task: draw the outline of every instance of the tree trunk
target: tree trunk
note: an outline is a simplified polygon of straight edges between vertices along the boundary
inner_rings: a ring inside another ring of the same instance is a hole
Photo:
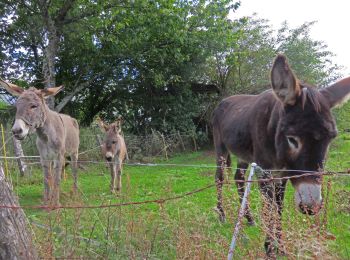
[[[60,38],[62,35],[62,28],[67,17],[68,12],[72,9],[75,0],[68,0],[63,2],[58,11],[56,16],[53,16],[49,9],[53,7],[52,1],[39,0],[42,16],[45,23],[45,36],[47,43],[44,50],[43,72],[45,83],[44,82],[45,88],[50,88],[56,86],[56,59],[58,51]],[[46,100],[50,109],[54,110],[54,97],[50,97]]]
[[[49,8],[50,2],[42,1],[40,6],[44,22],[45,22],[45,29],[44,38],[47,43],[43,51],[44,57],[42,70],[44,78],[44,82],[45,88],[50,88],[56,86],[56,73],[55,69],[56,62],[55,60],[57,56],[59,39],[59,32],[54,20],[50,15]],[[54,97],[48,97],[46,101],[50,109],[54,109]]]
[[[44,50],[44,54],[43,71],[45,83],[45,88],[49,88],[54,87],[56,86],[55,63],[55,59],[57,55],[58,45],[59,39],[57,33],[57,29],[54,24],[54,23],[49,17],[47,23],[48,44],[45,48]],[[46,101],[50,109],[54,109],[54,97],[49,97]]]
[[[14,149],[15,155],[16,157],[23,157],[24,155],[22,147],[20,141],[14,137],[13,138]],[[21,158],[18,158],[17,161],[21,177],[22,176],[24,176],[27,169],[27,165],[25,164]]]
[[[97,145],[101,146],[100,147],[101,155],[104,160],[103,151],[103,147],[102,149],[103,141],[103,140],[99,134],[96,134],[96,141]],[[106,160],[105,163],[106,168],[109,168],[109,164]],[[101,172],[101,175],[103,175],[103,172]]]
[[[0,206],[0,259],[21,259],[25,260],[38,259],[38,256],[35,249],[33,245],[31,234],[28,229],[25,215],[22,209],[17,209],[1,208]],[[3,205],[19,206],[18,200],[13,194],[11,185],[6,181],[3,169],[0,164],[0,204]]]
[[[55,111],[58,112],[60,112],[68,102],[70,102],[74,96],[85,88],[90,84],[90,81],[83,83],[78,86],[78,81],[74,86],[74,87],[73,91],[72,91],[62,99],[60,103],[55,107]]]

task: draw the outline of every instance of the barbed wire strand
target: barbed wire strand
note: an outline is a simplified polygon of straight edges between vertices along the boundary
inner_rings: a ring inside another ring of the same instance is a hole
[[[198,193],[213,187],[217,185],[214,183],[201,188],[190,191],[183,194],[178,195],[171,197],[154,199],[152,200],[136,201],[127,202],[112,204],[90,205],[68,205],[64,206],[60,205],[59,206],[45,205],[26,205],[22,206],[4,205],[0,205],[0,208],[17,209],[44,209],[48,210],[65,209],[87,209],[106,208],[126,206],[133,205],[138,205],[154,203],[160,204],[164,203],[168,201],[175,200],[189,196],[193,194]],[[263,182],[274,181],[282,178],[270,178],[268,179],[262,179],[254,181],[255,180],[250,180],[244,181],[249,183],[258,182]],[[293,176],[283,177],[283,179],[287,179],[304,177],[305,175],[299,176]],[[226,184],[233,184],[234,182],[225,181],[221,183]],[[307,176],[311,176],[308,173]]]
[[[162,204],[168,201],[176,200],[195,194],[216,186],[216,184],[211,184],[201,188],[197,189],[178,195],[172,197],[153,199],[154,200],[135,201],[118,203],[112,204],[113,203],[108,204],[94,205],[56,205],[58,206],[52,205],[25,205],[21,206],[9,205],[0,205],[0,208],[11,209],[17,210],[18,209],[43,209],[47,210],[68,209],[92,209],[101,208],[99,209],[117,207],[133,205],[154,204]]]
[[[302,172],[303,174],[294,175],[290,176],[278,177],[274,177],[270,179],[249,180],[235,180],[238,182],[245,182],[243,183],[252,182],[261,182],[281,180],[297,178],[310,176],[325,175],[329,175],[346,176],[350,177],[350,173],[347,171],[331,171],[333,170],[319,171],[298,170],[292,169],[263,169],[267,172],[278,173],[294,173],[292,172],[298,173]],[[158,167],[170,167],[168,166],[177,167],[204,168],[211,168],[215,169],[222,166],[213,165],[199,164],[186,164],[164,163],[141,163],[143,162],[125,163],[124,162],[121,164],[128,166],[135,166]],[[40,165],[42,161],[53,161],[51,160],[40,160],[40,156],[23,156],[19,157],[15,156],[10,156],[6,157],[4,156],[0,156],[0,159],[5,159],[16,160],[20,158],[25,159],[27,158],[31,160],[30,162],[26,162],[26,164],[31,165],[36,165],[34,164]],[[95,160],[78,160],[77,163],[98,164],[104,165],[108,164],[112,164],[114,162],[110,162],[102,160],[99,161]],[[245,168],[225,167],[225,168],[233,170],[246,170]]]

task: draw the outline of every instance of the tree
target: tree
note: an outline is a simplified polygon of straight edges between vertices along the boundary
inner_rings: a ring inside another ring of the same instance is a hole
[[[289,28],[287,22],[284,22],[279,30],[278,30],[275,44],[277,52],[285,53],[289,60],[291,65],[301,80],[319,86],[324,87],[340,78],[340,72],[341,66],[333,63],[331,58],[335,56],[331,51],[327,50],[327,45],[321,41],[315,40],[310,37],[310,31],[315,22],[307,22],[293,29]]]
[[[189,122],[187,116],[194,112],[198,109],[190,103],[196,103],[196,99],[188,89],[200,70],[201,64],[206,62],[208,56],[212,55],[214,48],[229,34],[231,23],[227,17],[230,10],[239,6],[228,6],[229,1],[215,1],[216,4],[178,2],[174,4],[168,1],[159,1],[157,2],[134,2],[133,8],[115,10],[107,14],[108,18],[97,24],[98,27],[93,35],[99,54],[104,59],[96,58],[100,67],[111,68],[93,82],[94,88],[88,88],[78,96],[71,106],[83,116],[82,123],[88,125],[96,114],[103,110],[105,118],[111,120],[118,114],[123,116],[127,125],[133,132],[148,131],[153,127],[166,132],[175,127],[182,125],[181,130],[193,129],[193,122]],[[187,113],[175,107],[179,104],[179,99],[190,104],[180,106],[191,109]],[[171,127],[163,125],[164,119],[172,116],[172,122],[178,122]],[[104,68],[93,67],[95,75]],[[223,28],[219,30],[214,30],[215,26]],[[63,57],[71,57],[68,52]]]
[[[33,84],[46,87],[54,87],[57,83],[57,73],[60,69],[57,64],[61,57],[59,55],[60,49],[65,41],[66,34],[79,33],[80,38],[84,35],[85,31],[69,31],[74,27],[80,28],[83,24],[86,25],[85,18],[99,14],[101,6],[92,1],[76,0],[55,1],[45,0],[36,0],[32,1],[3,1],[0,6],[1,10],[1,26],[0,35],[3,41],[0,47],[3,59],[1,65],[3,73],[10,77],[16,78],[20,75],[29,82],[34,80]],[[63,103],[58,106],[59,111],[75,94],[88,85],[76,80],[72,82],[76,88],[71,93],[67,93]],[[87,72],[78,70],[77,80],[87,76]],[[50,109],[54,107],[53,98],[49,102]],[[105,8],[110,8],[110,4]]]
[[[3,40],[0,44],[2,58],[0,62],[0,72],[10,78],[20,78],[36,85],[47,86],[56,84],[65,86],[65,91],[57,96],[58,103],[55,110],[65,112],[77,118],[82,125],[89,125],[97,114],[101,114],[109,122],[122,115],[126,129],[136,133],[150,132],[152,128],[165,132],[177,130],[193,132],[202,118],[209,117],[211,109],[220,98],[236,93],[256,93],[268,87],[271,62],[276,53],[282,51],[286,53],[301,79],[317,83],[325,84],[337,76],[337,66],[331,63],[331,53],[326,50],[324,44],[310,39],[308,32],[313,24],[307,24],[295,29],[283,28],[275,34],[267,20],[260,19],[254,16],[231,21],[228,14],[239,7],[239,3],[233,3],[228,0],[197,1],[167,0],[150,1],[140,0],[128,2],[120,1],[64,0],[36,0],[32,1],[3,1],[0,12],[0,35]],[[308,70],[303,70],[301,66],[308,66]]]
[[[210,68],[216,67],[215,71],[208,70],[211,79],[219,86],[222,91],[221,96],[242,93],[258,93],[269,87],[269,72],[274,56],[278,53],[284,53],[288,58],[296,73],[300,78],[303,81],[320,86],[326,86],[340,77],[339,71],[340,67],[332,62],[333,53],[327,50],[327,46],[322,42],[315,40],[310,37],[310,31],[314,23],[305,23],[300,26],[291,29],[285,21],[276,33],[266,19],[257,18],[255,14],[253,17],[247,17],[236,21],[234,31],[239,37],[228,45],[225,52],[218,52],[211,60]]]

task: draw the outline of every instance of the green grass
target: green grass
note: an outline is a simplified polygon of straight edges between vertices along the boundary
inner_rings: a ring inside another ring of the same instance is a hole
[[[160,204],[135,205],[103,209],[65,209],[48,212],[43,210],[27,209],[25,211],[30,221],[38,251],[42,257],[80,257],[106,259],[219,259],[226,258],[239,207],[238,198],[235,185],[225,185],[224,190],[224,201],[227,218],[227,223],[219,223],[217,213],[212,209],[216,204],[216,191],[214,187],[186,197]],[[87,170],[79,173],[79,194],[74,196],[71,191],[72,181],[69,168],[67,171],[68,180],[62,182],[61,203],[65,205],[96,205],[167,198],[185,193],[214,183],[215,168],[175,166],[125,166],[123,174],[123,187],[119,196],[109,193],[110,171],[102,164],[87,166]],[[347,259],[350,253],[350,177],[327,177],[332,182],[327,206],[318,217],[305,216],[296,211],[293,204],[293,188],[288,185],[283,216],[284,237],[290,258],[317,257]],[[253,259],[264,256],[264,225],[261,217],[262,207],[261,196],[255,183],[252,187],[250,202],[257,226],[249,227],[244,219],[235,255],[237,259]],[[14,173],[12,178],[15,185],[15,191],[19,196],[21,205],[36,205],[41,204],[43,190],[41,169],[34,168],[31,176],[20,178]],[[209,151],[201,151],[176,155],[168,161],[154,159],[159,163],[166,163],[196,165],[214,165],[214,153]],[[346,155],[349,142],[338,140],[330,152],[329,161],[332,166],[339,167],[339,161],[348,159]],[[233,182],[233,175],[227,174],[227,178]]]

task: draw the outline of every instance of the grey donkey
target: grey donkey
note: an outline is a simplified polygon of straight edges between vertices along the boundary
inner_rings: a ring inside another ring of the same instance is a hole
[[[111,182],[110,189],[113,194],[115,190],[120,191],[122,186],[121,179],[122,170],[124,161],[127,157],[127,150],[125,142],[123,137],[121,134],[121,119],[119,119],[115,122],[109,125],[105,124],[102,120],[98,118],[97,121],[102,131],[105,132],[105,138],[102,145],[102,152],[106,160],[110,163],[111,175]],[[117,181],[117,187],[115,182]]]
[[[40,159],[44,174],[44,204],[49,203],[56,206],[59,205],[59,199],[61,176],[63,165],[64,165],[65,155],[69,155],[71,159],[72,170],[74,179],[73,191],[77,192],[77,166],[79,143],[79,126],[77,120],[67,115],[58,113],[49,109],[45,101],[46,98],[57,94],[63,87],[59,87],[39,90],[33,87],[25,90],[14,84],[8,83],[0,78],[0,85],[6,89],[11,94],[18,97],[16,104],[16,112],[15,121],[11,131],[18,140],[23,140],[30,132],[37,132],[37,137],[36,144],[40,155]],[[51,186],[51,169],[53,169],[53,189]]]

